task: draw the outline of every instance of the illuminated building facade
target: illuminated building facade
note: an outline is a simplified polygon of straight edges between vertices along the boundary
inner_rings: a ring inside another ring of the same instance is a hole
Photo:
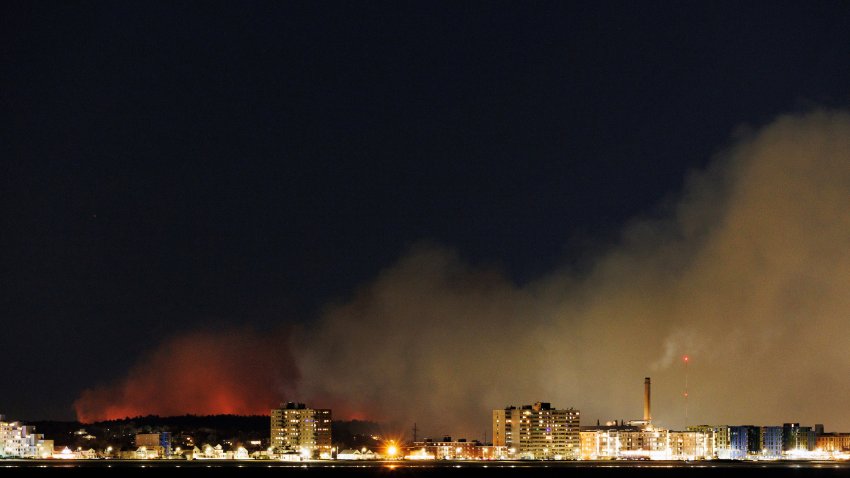
[[[717,427],[709,425],[698,425],[696,426],[689,426],[685,429],[689,431],[702,433],[706,437],[706,441],[710,443],[710,447],[712,451],[712,457],[716,456],[717,446]]]
[[[714,446],[713,433],[708,433],[696,431],[670,431],[668,435],[668,447],[670,454],[669,459],[678,460],[688,460],[712,458],[714,454]]]
[[[607,426],[603,427],[583,427],[581,434],[581,460],[629,459],[690,460],[712,458],[714,453],[713,431],[674,431],[653,427],[640,428],[632,426]]]
[[[728,426],[730,441],[729,439],[728,455],[722,458],[735,459],[742,459],[748,457],[748,448],[749,444],[748,437],[749,426]]]
[[[836,452],[850,452],[850,433],[824,433],[816,437],[816,448],[825,452],[831,453]]]
[[[462,438],[457,440],[453,440],[447,436],[440,441],[428,440],[414,442],[409,451],[408,456],[422,456],[440,460],[491,460],[503,458],[507,458],[506,448],[503,447],[484,445],[477,441],[470,442]]]
[[[715,458],[724,459],[777,459],[783,456],[783,447],[785,442],[784,435],[785,427],[775,426],[754,426],[750,425],[740,426],[718,425],[720,426],[701,425],[688,427],[688,431],[696,431],[712,435],[713,443],[713,454]]]
[[[811,427],[801,427],[799,423],[785,423],[783,426],[783,452],[798,451],[811,451],[815,450],[816,442],[816,435]]]
[[[722,453],[728,455],[728,451],[730,448],[731,438],[730,431],[730,427],[725,425],[722,425],[714,427],[715,443],[715,449],[719,458]]]
[[[363,450],[347,449],[342,450],[337,454],[336,459],[341,460],[374,460],[379,458],[379,455],[372,451],[364,448]]]
[[[295,450],[305,457],[326,454],[330,456],[332,446],[331,441],[331,429],[332,415],[330,409],[314,409],[308,408],[302,403],[287,402],[279,408],[271,410],[271,446],[277,449]]]
[[[576,459],[580,456],[579,411],[575,409],[555,409],[547,402],[538,402],[534,404],[517,407],[511,406],[493,411],[493,446],[504,446],[516,458],[544,459]]]
[[[763,426],[761,429],[761,456],[768,458],[781,458],[783,441],[782,436],[782,427],[778,426]]]
[[[21,425],[19,422],[6,422],[4,416],[0,414],[0,458],[42,458],[52,456],[53,450],[53,440],[44,440],[44,436],[40,434],[36,434],[34,427]]]
[[[624,432],[620,434],[620,456],[629,457],[645,457],[653,459],[667,459],[669,452],[668,439],[669,441],[669,431],[664,429],[652,428],[648,428],[632,432]]]
[[[584,460],[596,460],[615,459],[620,457],[621,447],[624,441],[628,441],[627,434],[639,432],[640,428],[633,426],[626,426],[607,426],[581,427],[580,436],[580,458]]]
[[[144,448],[145,455],[150,456],[154,456],[162,458],[171,456],[171,434],[168,432],[162,432],[158,433],[151,433],[137,434],[135,440],[135,444],[137,448]]]

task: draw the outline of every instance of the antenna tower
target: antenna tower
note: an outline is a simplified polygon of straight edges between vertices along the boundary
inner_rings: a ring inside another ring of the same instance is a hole
[[[683,391],[684,403],[685,426],[688,427],[688,399],[689,395],[688,388],[688,372],[689,356],[685,355],[683,358],[685,374],[684,372],[684,393]]]

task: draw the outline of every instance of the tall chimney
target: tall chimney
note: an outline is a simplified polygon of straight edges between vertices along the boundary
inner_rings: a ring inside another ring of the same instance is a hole
[[[644,388],[644,413],[643,420],[648,423],[651,421],[650,390],[651,384],[650,377],[645,377]]]

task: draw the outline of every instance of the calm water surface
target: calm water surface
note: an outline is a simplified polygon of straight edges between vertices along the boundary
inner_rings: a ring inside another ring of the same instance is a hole
[[[322,475],[345,476],[497,476],[501,475],[520,476],[576,476],[581,475],[604,476],[691,476],[699,475],[725,476],[731,473],[739,473],[751,476],[850,476],[850,463],[826,461],[822,462],[743,462],[709,461],[694,462],[634,461],[585,461],[571,462],[505,461],[486,462],[472,461],[436,461],[420,462],[398,461],[354,462],[323,462],[225,461],[205,460],[189,461],[153,460],[149,461],[93,460],[70,461],[52,460],[0,460],[0,478],[16,472],[31,476],[50,474],[89,476],[95,474],[118,476],[135,475],[159,478],[163,475],[216,475],[311,476]]]

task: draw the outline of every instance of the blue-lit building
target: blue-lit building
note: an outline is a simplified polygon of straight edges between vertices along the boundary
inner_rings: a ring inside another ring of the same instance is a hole
[[[761,428],[761,456],[767,458],[780,458],[782,454],[783,444],[783,427],[777,426],[765,426]]]
[[[748,426],[729,426],[729,459],[743,459],[747,457],[748,451]]]

